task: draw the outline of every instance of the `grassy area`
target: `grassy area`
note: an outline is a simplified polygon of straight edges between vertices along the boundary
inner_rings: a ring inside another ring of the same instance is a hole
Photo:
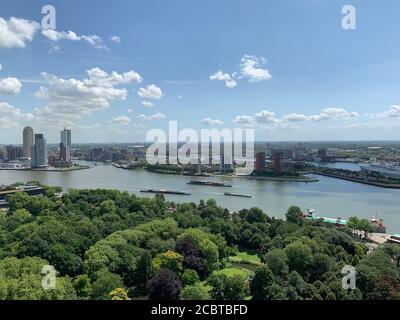
[[[256,265],[257,266],[261,265],[261,261],[260,257],[256,254],[250,253],[251,252],[241,251],[243,252],[239,252],[236,256],[233,256],[229,257],[229,261],[239,263]]]
[[[224,274],[228,276],[234,276],[238,275],[242,277],[247,279],[249,277],[250,273],[251,272],[247,270],[242,268],[234,268],[230,267],[232,268],[227,268],[220,270],[215,271],[214,274]]]

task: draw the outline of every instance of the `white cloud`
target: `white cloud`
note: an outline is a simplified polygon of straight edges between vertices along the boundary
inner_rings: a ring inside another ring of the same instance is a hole
[[[64,32],[65,31],[60,32],[52,29],[44,29],[46,30],[42,30],[42,34],[50,40],[53,41],[57,42],[58,41],[63,40],[80,41],[82,38],[72,31]]]
[[[275,114],[276,113],[265,110],[262,111],[258,113],[256,113],[255,118],[258,123],[266,124],[273,123],[279,121],[275,118]]]
[[[115,36],[110,37],[110,40],[116,43],[121,43],[121,37],[117,36],[113,35]]]
[[[0,48],[25,48],[26,42],[30,42],[33,38],[40,26],[37,22],[20,18],[11,17],[8,21],[0,17]]]
[[[224,125],[224,122],[218,119],[217,119],[206,118],[202,120],[201,123],[202,124],[213,126],[216,125]]]
[[[398,105],[392,105],[389,110],[383,112],[382,115],[386,117],[393,118],[400,118],[400,106]]]
[[[113,117],[111,121],[110,122],[114,124],[123,125],[127,125],[131,122],[130,118],[126,117],[128,116],[122,115],[120,116]]]
[[[133,111],[133,109],[132,108],[128,108],[127,112],[128,111],[130,113],[134,112]]]
[[[94,68],[87,71],[88,79],[78,80],[73,78],[69,79],[64,79],[44,72],[41,77],[47,82],[47,87],[42,86],[39,91],[35,93],[35,97],[48,100],[47,106],[35,109],[35,115],[58,121],[65,121],[79,119],[98,110],[104,110],[108,108],[112,100],[125,100],[129,92],[124,88],[118,88],[116,85],[133,83],[137,83],[140,77],[136,72],[132,71],[121,74],[114,71],[110,74],[98,68]]]
[[[303,115],[305,114],[300,114],[292,113],[291,114],[285,115],[282,119],[283,121],[292,122],[301,122],[307,120],[307,116]]]
[[[138,95],[143,98],[150,99],[161,99],[161,98],[163,95],[163,93],[161,89],[155,85],[153,84],[151,84],[146,87],[143,87],[138,90]]]
[[[59,31],[51,29],[45,29],[47,30],[42,30],[42,34],[47,38],[52,41],[53,41],[57,42],[61,40],[80,41],[82,40],[87,42],[97,48],[102,49],[106,48],[103,43],[103,42],[102,38],[96,35],[77,35],[75,32],[71,31],[66,32],[64,31]]]
[[[33,121],[35,117],[30,113],[26,113],[22,112],[22,110],[14,106],[7,103],[1,102],[0,103],[0,126],[4,128],[16,128],[21,127],[24,123]]]
[[[138,117],[139,119],[144,120],[158,120],[166,118],[166,115],[161,113],[155,113],[155,114],[147,116],[148,115],[140,114]]]
[[[2,64],[0,64],[0,72],[2,69]]]
[[[209,78],[210,80],[225,81],[225,86],[229,88],[232,88],[236,86],[237,84],[236,80],[229,74],[227,73],[225,73],[221,70],[220,70],[215,73],[211,75],[210,76]]]
[[[244,115],[240,115],[242,116],[236,116],[234,122],[237,124],[253,124],[254,122],[254,118],[250,116]]]
[[[326,108],[322,110],[320,114],[316,115],[313,115],[309,117],[311,120],[317,122],[325,120],[334,120],[341,119],[358,117],[358,113],[354,112],[349,112],[342,108],[332,107],[328,108]]]
[[[8,94],[15,95],[19,93],[21,89],[22,85],[20,81],[16,78],[10,77],[8,78],[0,79],[0,94]]]
[[[151,102],[147,101],[142,101],[141,104],[146,108],[151,108],[155,106],[155,104]]]
[[[263,68],[266,62],[266,59],[262,57],[258,57],[253,55],[246,55],[241,58],[241,64],[240,64],[242,76],[249,79],[250,82],[256,82],[270,79],[272,76],[266,68]]]

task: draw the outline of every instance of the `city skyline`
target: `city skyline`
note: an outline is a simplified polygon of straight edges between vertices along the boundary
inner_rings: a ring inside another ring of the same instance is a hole
[[[19,131],[26,126],[37,127],[55,144],[60,126],[73,129],[75,143],[126,143],[145,140],[147,131],[153,128],[165,129],[170,121],[177,121],[182,128],[254,128],[256,141],[329,141],[398,140],[400,112],[397,75],[400,70],[400,60],[397,56],[396,30],[399,26],[395,8],[400,8],[400,4],[390,0],[393,10],[373,6],[371,1],[353,1],[357,19],[357,29],[344,31],[342,24],[344,2],[324,2],[290,1],[286,4],[278,1],[252,1],[250,7],[234,0],[226,11],[223,1],[219,3],[208,1],[195,5],[176,0],[168,4],[154,0],[147,2],[121,2],[119,6],[89,1],[79,5],[79,14],[75,13],[73,2],[53,1],[57,19],[56,29],[42,29],[42,4],[17,1],[3,5],[0,22],[0,144],[19,144]],[[97,24],[97,15],[104,23]]]

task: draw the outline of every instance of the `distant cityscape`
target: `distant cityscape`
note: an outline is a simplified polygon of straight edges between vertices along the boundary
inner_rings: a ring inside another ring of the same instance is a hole
[[[311,181],[301,173],[314,173],[328,175],[338,178],[349,178],[359,182],[386,183],[398,183],[400,179],[400,151],[397,143],[360,143],[342,142],[333,143],[315,142],[291,143],[287,142],[277,143],[255,142],[255,159],[245,159],[249,161],[254,161],[254,169],[253,176],[296,178]],[[78,144],[72,145],[72,131],[66,128],[60,131],[59,145],[49,144],[43,133],[35,133],[32,127],[28,126],[23,129],[22,136],[22,145],[7,145],[0,148],[0,169],[7,170],[49,170],[56,168],[68,170],[80,167],[78,161],[105,162],[122,169],[134,169],[145,167],[151,171],[162,173],[179,173],[191,175],[214,174],[234,174],[237,165],[236,160],[221,153],[218,159],[210,157],[209,164],[190,164],[186,165],[170,164],[168,151],[165,165],[149,165],[146,160],[147,143],[126,144]],[[336,162],[355,163],[360,164],[361,171],[357,172],[331,168],[319,168],[317,163],[334,163]]]

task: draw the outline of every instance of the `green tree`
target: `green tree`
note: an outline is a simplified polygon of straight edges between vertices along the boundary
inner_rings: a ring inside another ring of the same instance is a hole
[[[18,259],[14,257],[11,257],[0,260],[0,300],[56,300],[75,299],[77,298],[71,279],[68,277],[61,277],[56,275],[55,282],[55,288],[45,289],[42,285],[44,274],[42,274],[43,267],[48,265],[48,262],[38,257],[29,257]]]
[[[301,224],[303,220],[303,214],[302,210],[298,207],[296,206],[292,206],[287,210],[286,217],[287,221],[290,222],[297,224]]]
[[[185,269],[181,277],[181,279],[183,286],[190,286],[200,281],[199,275],[198,274],[195,270],[189,269]]]
[[[303,275],[307,273],[309,267],[312,262],[312,252],[308,245],[305,244],[300,241],[296,241],[286,246],[284,250],[287,256],[289,268],[292,272],[294,270],[298,272]]]
[[[78,297],[82,299],[88,299],[90,296],[92,292],[92,287],[89,276],[85,274],[84,274],[77,276],[73,281],[73,285],[75,290]]]
[[[113,290],[117,288],[123,287],[123,283],[121,278],[119,275],[112,273],[107,269],[100,269],[96,274],[96,279],[93,283],[92,288],[92,297],[97,300],[105,300],[109,299],[109,293]]]
[[[209,292],[211,288],[207,286],[202,283],[198,282],[191,285],[186,286],[182,289],[181,294],[180,296],[182,300],[210,300],[211,296]]]
[[[264,265],[257,268],[253,279],[250,286],[250,292],[254,300],[270,300],[275,299],[276,287],[273,285],[276,285],[276,281],[274,275],[270,269],[265,265]]]
[[[224,274],[214,274],[207,279],[207,284],[212,287],[211,291],[211,295],[213,299],[218,300],[243,300],[246,296],[247,291],[246,284],[246,280],[242,277],[237,275],[233,276],[228,276]]]
[[[142,255],[138,263],[136,271],[136,282],[138,285],[139,289],[144,289],[146,286],[148,280],[150,279],[152,271],[152,257],[150,253],[146,250]]]
[[[269,268],[275,276],[283,276],[283,277],[287,275],[289,271],[289,268],[287,263],[288,259],[284,250],[280,249],[273,249],[266,254],[264,258],[265,263],[267,264]]]

